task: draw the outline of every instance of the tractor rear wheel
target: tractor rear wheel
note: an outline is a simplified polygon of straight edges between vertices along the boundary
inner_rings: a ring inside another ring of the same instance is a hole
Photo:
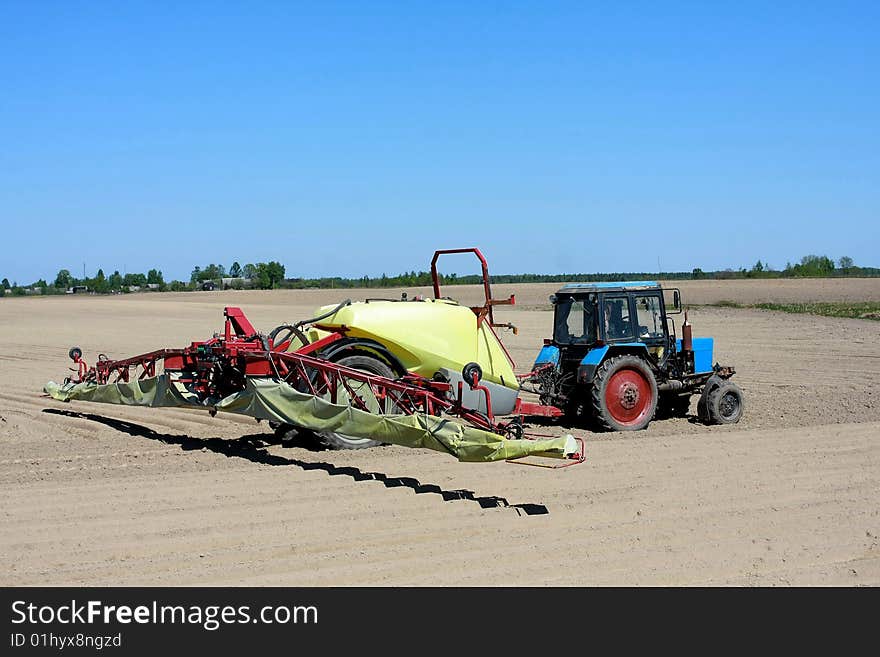
[[[355,354],[347,356],[335,361],[338,365],[392,379],[398,378],[387,364],[375,357],[368,355]],[[314,432],[319,444],[331,449],[361,449],[379,446],[381,442],[365,438],[356,437],[334,432]],[[359,395],[371,412],[393,412],[393,410],[381,409],[381,404],[368,384],[351,379],[345,380],[355,393]],[[349,403],[347,391],[340,390],[337,403],[344,404]]]
[[[592,391],[592,403],[595,420],[600,428],[612,431],[631,431],[645,429],[655,414],[658,398],[658,392],[655,377],[645,361],[637,356],[631,355],[622,355],[607,359],[596,371]]]
[[[726,381],[713,389],[708,398],[707,404],[710,422],[714,424],[733,424],[739,422],[744,412],[742,391],[734,382]]]

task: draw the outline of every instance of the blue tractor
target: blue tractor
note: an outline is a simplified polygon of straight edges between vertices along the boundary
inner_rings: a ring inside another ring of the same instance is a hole
[[[685,312],[679,338],[672,316],[682,313],[680,290],[664,289],[655,281],[567,284],[549,298],[554,308],[553,337],[546,340],[529,375],[522,380],[521,388],[540,395],[540,405],[524,404],[533,414],[565,416],[578,423],[585,423],[600,430],[627,431],[643,429],[656,417],[686,416],[692,395],[700,394],[696,413],[702,421],[712,424],[738,423],[743,413],[743,392],[731,379],[735,372],[733,367],[713,364],[713,337],[693,337]],[[665,293],[672,293],[672,311],[667,311]]]

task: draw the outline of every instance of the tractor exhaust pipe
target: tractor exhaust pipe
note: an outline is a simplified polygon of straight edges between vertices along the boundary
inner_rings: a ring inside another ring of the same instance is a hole
[[[692,335],[692,326],[688,320],[688,311],[685,309],[684,318],[684,322],[682,326],[682,350],[686,352],[693,352]]]
[[[684,321],[682,325],[682,352],[684,369],[688,373],[694,373],[695,369],[693,346],[692,327],[687,318],[688,312],[686,308],[684,315]]]

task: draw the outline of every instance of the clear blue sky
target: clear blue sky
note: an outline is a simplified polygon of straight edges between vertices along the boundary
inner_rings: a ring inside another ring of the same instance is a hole
[[[187,278],[194,264],[281,260],[290,276],[387,274],[426,268],[434,248],[479,245],[495,273],[657,270],[684,270],[749,266],[759,258],[778,267],[809,253],[852,256],[857,264],[880,266],[880,3],[813,2],[607,2],[228,2],[5,2],[0,7],[0,276],[24,282],[53,277],[59,268],[143,271],[156,266],[169,278]]]

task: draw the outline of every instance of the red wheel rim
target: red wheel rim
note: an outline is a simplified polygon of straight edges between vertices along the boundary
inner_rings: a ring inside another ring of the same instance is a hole
[[[605,393],[605,401],[608,412],[617,423],[624,426],[632,426],[641,423],[651,406],[652,398],[652,391],[649,382],[639,370],[623,368],[614,373],[610,378]]]

